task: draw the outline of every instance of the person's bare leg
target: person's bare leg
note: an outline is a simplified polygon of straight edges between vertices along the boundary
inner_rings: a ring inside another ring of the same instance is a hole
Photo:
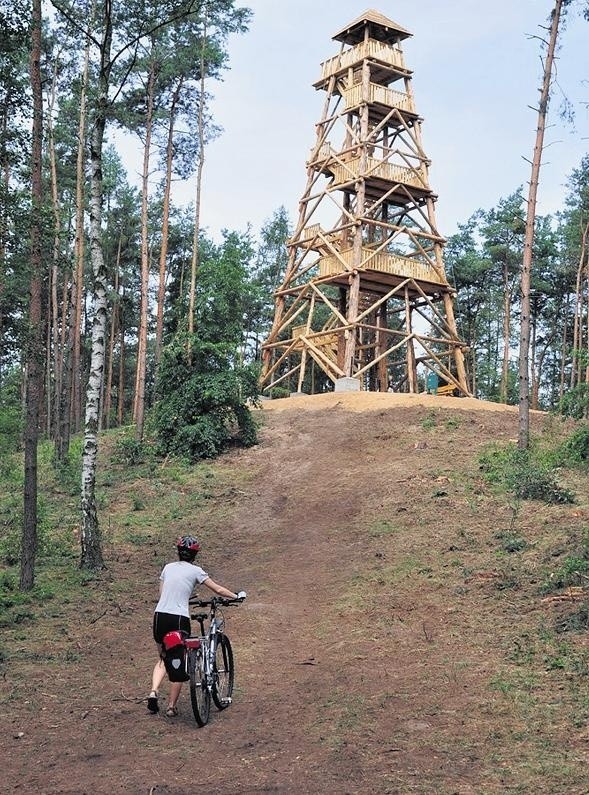
[[[174,682],[170,684],[170,689],[168,705],[168,711],[171,710],[176,715],[176,704],[178,700],[181,690],[183,682]]]
[[[152,675],[152,688],[147,701],[148,710],[154,714],[159,711],[158,698],[158,692],[166,673],[165,667],[162,659],[160,658],[154,667]]]
[[[163,662],[160,658],[154,667],[152,677],[152,693],[157,693],[158,692],[165,677],[166,673],[165,667]]]

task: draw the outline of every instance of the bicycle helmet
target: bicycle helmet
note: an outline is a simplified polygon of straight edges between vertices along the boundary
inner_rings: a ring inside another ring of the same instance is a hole
[[[179,557],[182,560],[193,561],[197,553],[200,549],[200,544],[197,538],[191,535],[186,535],[178,538],[176,544]]]

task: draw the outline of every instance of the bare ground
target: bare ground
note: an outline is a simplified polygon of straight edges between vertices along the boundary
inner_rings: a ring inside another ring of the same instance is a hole
[[[54,604],[23,631],[7,631],[1,645],[10,649],[3,671],[0,791],[10,793],[122,793],[183,795],[197,791],[230,795],[253,793],[446,793],[586,793],[589,752],[587,671],[572,670],[587,658],[585,635],[568,636],[566,656],[551,633],[554,619],[571,605],[543,601],[538,586],[572,537],[586,529],[589,513],[586,482],[576,481],[577,504],[569,507],[527,503],[515,514],[505,495],[497,495],[478,475],[477,457],[486,443],[516,438],[517,412],[495,405],[451,398],[357,394],[292,398],[268,403],[262,411],[261,444],[249,450],[232,452],[212,468],[215,491],[195,515],[178,516],[140,544],[116,542],[116,529],[129,509],[129,485],[112,489],[109,502],[108,569],[100,581],[90,582],[80,603]],[[206,541],[201,563],[217,581],[248,590],[246,604],[225,614],[236,657],[237,687],[233,705],[199,730],[191,715],[187,688],[177,720],[147,714],[145,702],[154,655],[150,632],[159,568],[171,555],[171,542],[178,530],[196,527]],[[509,556],[499,550],[498,533],[508,530],[527,539],[528,550]],[[535,432],[563,433],[552,419],[538,413],[533,419]]]

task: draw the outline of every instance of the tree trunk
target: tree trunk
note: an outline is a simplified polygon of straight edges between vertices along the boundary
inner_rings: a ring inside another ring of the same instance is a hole
[[[582,244],[580,258],[580,262],[584,264],[586,271],[586,278],[588,287],[587,312],[586,341],[586,355],[587,353],[585,372],[585,383],[589,383],[589,259],[587,256],[587,239],[589,231],[589,223],[586,223],[583,229],[582,236]]]
[[[141,241],[141,293],[136,375],[133,417],[136,424],[136,439],[141,441],[143,437],[144,427],[147,344],[148,309],[149,257],[148,224],[148,197],[149,187],[148,183],[151,141],[153,125],[154,101],[156,70],[156,62],[152,60],[149,74],[147,90],[147,108],[145,126],[145,138],[142,179]]]
[[[155,351],[155,359],[156,375],[161,356],[163,333],[163,324],[165,293],[166,264],[168,243],[170,197],[172,178],[173,152],[173,137],[177,104],[184,81],[184,77],[182,75],[173,93],[170,109],[166,155],[166,165],[162,217],[162,234],[159,265],[159,273]]]
[[[199,148],[197,174],[195,206],[195,219],[193,239],[193,248],[191,266],[191,274],[189,296],[189,305],[188,328],[189,334],[194,334],[194,317],[197,273],[199,264],[200,211],[201,200],[202,180],[205,153],[204,136],[205,75],[205,53],[207,32],[206,5],[205,5],[203,25],[203,35],[201,43],[200,76],[200,95],[198,113],[198,126]]]
[[[567,356],[568,321],[569,298],[567,293],[565,301],[565,310],[563,314],[563,321],[561,342],[560,351],[561,358],[560,367],[559,398],[559,402],[561,401],[564,395],[565,385],[565,380]]]
[[[111,7],[109,0],[104,1],[104,31],[100,51],[101,60],[95,116],[92,127],[90,152],[91,174],[90,227],[90,247],[94,282],[91,357],[86,399],[84,438],[82,462],[81,517],[81,567],[96,570],[104,567],[101,538],[97,512],[95,494],[98,441],[99,402],[104,371],[105,335],[107,308],[107,287],[106,270],[102,246],[102,212],[103,192],[102,153],[106,120],[110,71],[110,52],[112,37]]]
[[[57,74],[54,70],[47,116],[47,129],[51,192],[54,225],[52,263],[50,285],[49,325],[50,329],[47,364],[48,432],[53,435],[57,460],[61,462],[60,453],[64,446],[58,441],[62,426],[60,415],[62,405],[61,398],[62,387],[63,357],[61,349],[61,337],[59,331],[58,287],[59,275],[59,263],[61,251],[61,211],[58,192],[56,155],[52,121],[52,116],[55,105]],[[52,370],[54,379],[53,386],[53,411],[50,410],[51,391],[50,386],[50,378]]]
[[[500,403],[507,403],[508,388],[509,370],[510,336],[511,318],[511,292],[509,288],[509,272],[507,258],[503,265],[503,355],[500,390]]]
[[[527,450],[529,445],[529,418],[530,404],[529,371],[530,319],[530,288],[536,213],[536,204],[545,129],[550,93],[551,77],[561,12],[564,0],[556,0],[552,15],[549,41],[538,113],[538,121],[527,204],[527,213],[521,277],[521,321],[519,363],[519,401],[518,450]]]
[[[76,170],[76,216],[75,239],[75,261],[73,289],[74,318],[71,345],[71,403],[68,409],[73,420],[69,425],[73,424],[74,432],[79,431],[81,426],[81,393],[82,373],[81,350],[81,337],[85,243],[84,231],[85,171],[86,121],[87,89],[89,62],[90,38],[86,43],[80,93],[80,110],[79,117],[77,163]],[[90,20],[94,18],[94,3],[91,4]],[[69,438],[66,445],[69,446]]]
[[[42,121],[41,32],[42,19],[41,0],[32,0],[32,10],[30,71],[33,103],[31,186],[32,199],[30,236],[31,248],[31,271],[26,385],[26,413],[24,439],[23,525],[21,551],[20,586],[21,590],[29,590],[33,587],[37,546],[37,455],[39,424],[39,407],[41,390],[43,338],[42,307],[42,229]]]
[[[531,317],[531,337],[530,356],[531,388],[531,406],[533,409],[537,408],[539,388],[539,374],[536,369],[536,351],[537,329],[537,311],[535,311],[532,319]]]
[[[62,304],[61,349],[63,353],[62,376],[62,388],[60,396],[61,406],[59,413],[61,424],[56,440],[56,457],[58,461],[64,461],[69,449],[71,413],[70,409],[71,393],[71,349],[73,308],[72,303],[72,292],[69,288],[69,281],[70,273],[66,270],[63,275]],[[73,273],[71,275],[73,284]]]
[[[122,426],[124,418],[125,375],[125,344],[124,339],[125,331],[123,321],[123,316],[122,309],[119,305],[119,361],[118,384],[117,420],[118,426]],[[124,287],[123,289],[123,299],[124,297]]]
[[[582,230],[581,245],[581,250],[576,275],[575,298],[575,307],[573,329],[573,337],[572,364],[570,378],[570,384],[571,388],[581,382],[581,359],[582,337],[583,299],[583,275],[586,265],[585,261],[587,236],[589,225],[585,225]]]
[[[122,243],[122,233],[119,238],[115,268],[114,281],[114,301],[111,313],[111,322],[108,351],[108,364],[103,415],[104,419],[103,423],[105,428],[109,430],[110,424],[111,400],[113,373],[113,361],[114,347],[117,330],[117,321],[119,310],[119,273]]]

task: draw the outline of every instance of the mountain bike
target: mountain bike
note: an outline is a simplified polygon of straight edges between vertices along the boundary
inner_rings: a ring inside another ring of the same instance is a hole
[[[224,630],[224,619],[219,607],[237,606],[244,599],[229,599],[222,597],[214,597],[210,600],[190,599],[189,605],[209,608],[208,612],[192,614],[191,619],[197,621],[200,627],[200,638],[187,638],[185,643],[187,648],[186,663],[190,684],[191,703],[195,719],[200,728],[208,723],[210,714],[211,698],[218,710],[224,710],[231,704],[234,684],[234,660],[231,644]]]

